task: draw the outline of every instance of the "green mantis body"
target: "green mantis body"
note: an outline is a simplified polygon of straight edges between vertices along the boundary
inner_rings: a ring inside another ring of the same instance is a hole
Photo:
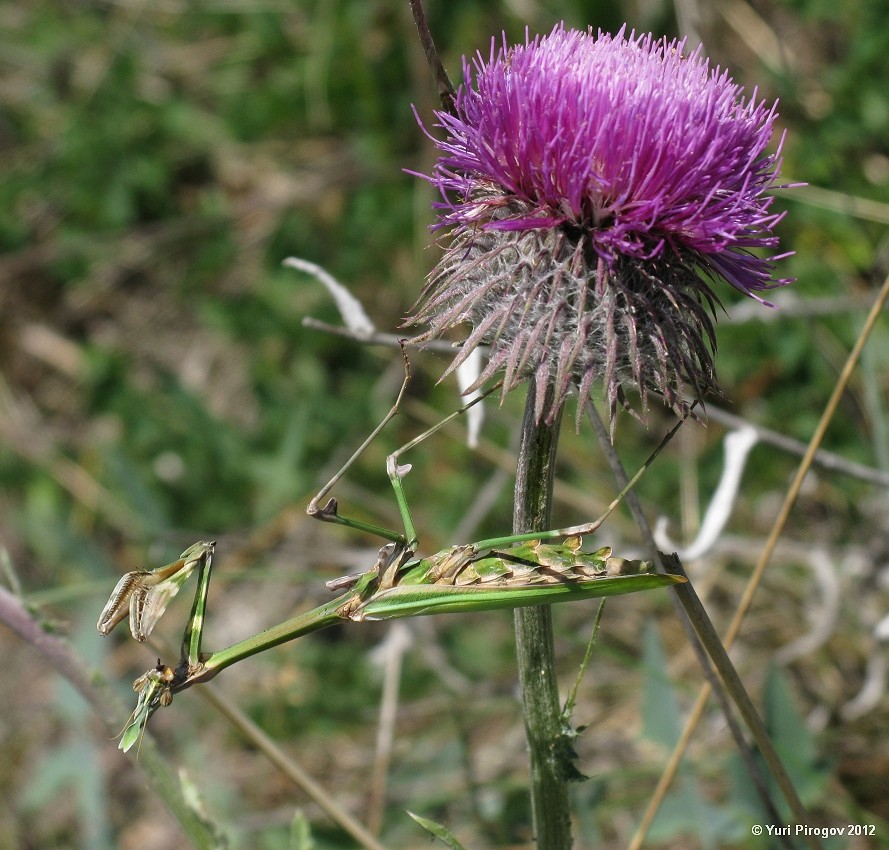
[[[275,646],[343,621],[383,620],[438,613],[478,611],[529,606],[616,595],[672,585],[685,579],[650,572],[650,563],[613,557],[610,546],[584,552],[581,535],[594,532],[623,497],[622,492],[602,517],[593,523],[531,534],[514,535],[449,547],[428,557],[416,557],[417,541],[401,480],[411,467],[398,465],[398,457],[468,408],[463,408],[388,457],[387,467],[405,527],[403,534],[340,516],[335,498],[321,505],[321,500],[396,412],[410,376],[406,358],[406,377],[394,407],[349,460],[311,502],[306,512],[319,519],[379,535],[389,540],[369,571],[328,582],[331,590],[346,590],[341,596],[227,648],[210,654],[201,653],[201,640],[214,543],[200,542],[187,549],[177,561],[153,571],[133,571],[120,580],[98,622],[99,631],[106,635],[129,611],[133,636],[144,641],[185,579],[197,566],[199,579],[192,611],[184,633],[179,664],[174,668],[159,663],[136,680],[137,706],[122,735],[120,746],[125,752],[136,742],[155,708],[170,705],[174,693],[210,679],[230,665]],[[626,488],[634,485],[651,459]]]
[[[572,535],[561,544],[546,544],[540,539],[522,542],[496,549],[471,544],[452,547],[427,558],[412,559],[401,567],[392,586],[381,587],[349,613],[349,619],[385,619],[422,614],[510,608],[595,596],[618,595],[658,583],[658,577],[649,574],[651,563],[613,557],[611,547],[602,547],[592,552],[583,552],[581,535]]]
[[[650,563],[613,557],[609,546],[584,553],[580,535],[571,535],[561,544],[546,544],[536,539],[496,549],[482,548],[475,544],[451,547],[426,558],[404,557],[409,552],[392,543],[383,546],[375,566],[365,573],[330,582],[335,586],[349,585],[349,590],[339,597],[224,650],[203,656],[193,636],[200,634],[200,622],[191,619],[183,644],[183,655],[176,669],[159,663],[136,680],[133,688],[139,693],[137,707],[121,738],[120,746],[125,752],[134,744],[155,708],[170,705],[174,693],[209,680],[232,664],[277,645],[344,621],[384,620],[429,614],[490,610],[611,596],[675,584],[677,577],[649,573]]]

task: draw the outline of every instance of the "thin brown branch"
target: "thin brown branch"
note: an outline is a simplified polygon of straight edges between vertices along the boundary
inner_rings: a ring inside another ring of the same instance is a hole
[[[123,724],[124,710],[117,696],[103,678],[87,664],[63,638],[47,632],[40,620],[29,610],[22,601],[4,588],[0,588],[0,620],[40,654],[54,671],[73,686],[102,721],[109,735],[117,734]],[[164,803],[194,847],[208,850],[219,846],[218,831],[201,816],[186,802],[179,783],[170,766],[159,753],[150,735],[146,735],[141,743],[136,764],[145,776],[152,789]]]
[[[429,28],[422,0],[410,0],[411,9],[417,28],[419,38],[427,61],[437,85],[439,96],[443,109],[449,113],[454,113],[455,90],[440,59],[432,36]]]
[[[865,344],[889,298],[889,276],[887,276],[875,301],[817,426],[776,519],[759,560],[751,576],[723,642],[726,651],[730,648],[737,635],[767,566],[771,559],[809,469],[859,360]],[[656,800],[664,793],[674,779],[680,762],[693,732],[701,718],[710,692],[710,686],[705,683],[702,687],[666,769],[662,775],[652,799],[653,803],[646,812],[636,836],[638,840],[631,846],[640,847],[656,811]]]
[[[889,224],[889,204],[840,192],[835,191],[816,186],[809,185],[794,188],[793,193],[787,196],[790,200],[857,218],[884,224]]]
[[[419,343],[409,338],[395,334],[383,332],[374,332],[370,334],[365,334],[358,332],[343,325],[335,325],[310,317],[303,317],[302,326],[353,340],[362,344],[375,345],[382,345],[395,348],[408,347],[414,347],[426,350],[436,351],[453,355],[455,347],[454,343],[444,340],[429,340]]]
[[[807,451],[807,444],[755,423],[745,418],[708,404],[707,409],[707,417],[731,428],[749,427],[753,429],[760,441],[774,446],[789,453],[804,456]],[[818,449],[812,459],[812,463],[826,470],[837,472],[884,487],[889,487],[889,473],[847,459],[832,452]]]
[[[330,818],[347,832],[364,850],[387,850],[384,846],[359,822],[346,811],[272,739],[248,716],[211,684],[206,684],[197,691],[254,746],[259,750],[289,779],[309,796]]]

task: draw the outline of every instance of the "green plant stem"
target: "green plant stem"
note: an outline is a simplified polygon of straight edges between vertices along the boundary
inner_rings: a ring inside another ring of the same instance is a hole
[[[521,687],[524,718],[529,749],[532,816],[537,850],[569,850],[572,844],[568,779],[572,768],[563,734],[555,663],[551,607],[518,608],[514,613],[519,679]],[[513,529],[518,534],[550,527],[553,483],[560,417],[550,425],[534,421],[535,382],[531,381],[526,402],[517,464]]]

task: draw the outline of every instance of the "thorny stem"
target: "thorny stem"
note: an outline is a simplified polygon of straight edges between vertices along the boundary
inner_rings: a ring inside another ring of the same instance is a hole
[[[518,668],[530,762],[532,815],[537,850],[568,850],[572,845],[568,780],[571,775],[570,747],[563,734],[555,661],[551,610],[548,605],[514,610]],[[521,533],[549,528],[551,522],[552,494],[560,416],[551,424],[535,421],[535,388],[533,379],[529,386],[522,428],[516,475],[513,531]],[[548,409],[549,399],[543,409]]]

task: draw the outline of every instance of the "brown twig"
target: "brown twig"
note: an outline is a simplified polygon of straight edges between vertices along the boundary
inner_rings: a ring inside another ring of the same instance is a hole
[[[289,779],[311,798],[333,821],[350,835],[364,850],[385,850],[384,846],[359,822],[340,806],[322,787],[249,717],[218,689],[207,683],[197,691],[254,746]]]
[[[97,672],[90,669],[87,664],[63,638],[47,632],[39,620],[20,599],[4,588],[0,588],[0,620],[27,643],[40,653],[54,671],[67,681],[79,692],[105,725],[110,734],[117,733],[123,723],[124,711],[116,694]],[[186,802],[179,783],[169,764],[158,752],[150,735],[146,735],[141,744],[136,764],[146,777],[152,789],[164,803],[194,847],[208,850],[218,846],[218,830],[201,816]]]
[[[770,444],[788,453],[804,456],[808,448],[805,443],[755,423],[750,420],[708,404],[706,416],[730,428],[748,427],[753,429],[761,442]],[[818,449],[812,457],[812,463],[826,470],[838,472],[880,486],[889,487],[889,473],[866,465],[855,462],[829,451]]]
[[[410,0],[410,5],[420,41],[437,86],[440,100],[444,110],[450,113],[455,111],[455,98],[456,92],[440,59],[428,25],[422,0]]]
[[[712,666],[710,660],[714,653],[705,650],[705,636],[701,636],[701,620],[712,630],[712,625],[693,591],[683,597],[678,594],[671,596],[681,624],[706,680],[716,697],[726,722],[753,783],[772,822],[776,824],[780,823],[779,815],[772,801],[764,779],[732,710],[727,689],[723,688],[713,668],[719,664],[714,656]],[[619,487],[625,487],[629,478],[613,447],[608,430],[592,403],[589,399],[586,404],[588,416]],[[661,554],[658,550],[637,494],[631,490],[626,497],[626,501],[659,572],[664,570]],[[743,693],[742,702],[747,695],[736,676],[737,681],[732,684],[732,695],[737,699],[736,693],[739,689]],[[758,719],[748,697],[747,706],[754,716],[754,724]],[[789,840],[779,839],[781,843],[789,846]],[[690,604],[689,599],[696,601],[697,605]],[[765,747],[770,747],[766,738]],[[732,664],[725,658],[730,668]],[[779,764],[778,771],[783,772]],[[711,637],[709,644],[714,644]]]
[[[836,411],[866,342],[889,298],[889,276],[887,276],[867,318],[861,333],[849,356],[839,379],[821,417],[770,533],[759,560],[751,576],[723,642],[725,649],[729,649],[737,636],[742,622],[752,602],[753,596],[760,583],[766,567],[771,559],[790,513],[795,503],[805,477],[811,467],[817,450]],[[710,691],[709,685],[703,684],[674,751],[653,795],[633,842],[632,847],[640,847],[654,818],[658,808],[678,769],[679,764],[693,732],[703,713]]]
[[[455,348],[454,343],[444,340],[424,340],[421,344],[413,339],[386,332],[375,332],[368,334],[362,334],[344,325],[334,325],[312,317],[303,317],[302,326],[356,341],[363,344],[374,345],[381,345],[394,348],[409,347],[415,347],[453,355]]]

